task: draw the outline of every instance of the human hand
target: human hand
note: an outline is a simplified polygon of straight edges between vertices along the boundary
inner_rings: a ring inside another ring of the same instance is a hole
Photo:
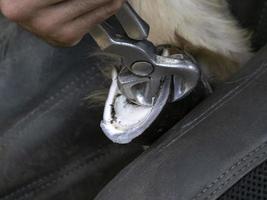
[[[26,29],[42,38],[52,44],[62,46],[72,46],[78,43],[91,28],[97,24],[105,20],[117,12],[123,4],[124,0],[0,0],[0,10],[6,18],[19,24]]]

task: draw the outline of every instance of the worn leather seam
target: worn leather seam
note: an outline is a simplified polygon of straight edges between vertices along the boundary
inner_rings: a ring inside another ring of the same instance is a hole
[[[190,126],[186,129],[182,129],[179,134],[175,134],[177,135],[169,142],[165,144],[159,146],[159,151],[162,151],[167,148],[171,145],[188,132],[194,128],[213,113],[238,94],[246,88],[252,84],[254,79],[262,76],[266,73],[267,69],[267,64],[265,61],[259,68],[259,70],[258,70],[252,74],[244,81],[231,90],[225,95],[207,109],[200,115],[194,119],[190,122]]]
[[[82,158],[77,161],[78,164],[69,169],[63,174],[57,177],[56,178],[56,174],[61,172],[68,168],[68,165],[58,170],[31,183],[25,186],[14,192],[9,194],[4,197],[0,198],[0,200],[22,200],[30,196],[34,195],[34,193],[39,192],[56,183],[67,176],[73,174],[77,171],[92,164],[92,163],[97,161],[103,158],[112,153],[111,151],[107,151],[107,149],[101,148],[96,151],[93,153],[92,158],[88,161],[84,160],[88,158],[88,156],[86,156]],[[49,181],[45,180],[47,179],[51,179]],[[38,185],[37,187],[34,185]],[[18,196],[20,197],[15,197]]]
[[[253,164],[267,155],[267,151],[261,152],[254,160],[254,156],[259,153],[262,149],[266,148],[267,144],[267,142],[266,142],[261,145],[249,153],[247,154],[238,161],[235,163],[228,169],[219,176],[213,181],[209,184],[204,187],[192,200],[199,200],[202,196],[210,191],[216,184],[221,182],[221,184],[216,188],[212,191],[211,191],[209,196],[204,198],[206,200],[208,200],[210,198],[222,189],[221,187],[223,186],[241,173],[252,166]],[[241,167],[237,172],[232,174],[229,178],[226,178],[228,174],[229,174],[233,171],[238,167],[240,167],[241,165]],[[243,166],[242,167],[243,163],[247,163],[245,162],[249,163]]]
[[[222,101],[225,100],[223,99],[230,100],[225,98],[232,95],[234,96],[238,93],[235,93],[237,89],[242,90],[247,87],[246,83],[251,83],[251,80],[258,77],[262,75],[265,74],[260,72],[267,71],[265,68],[266,66],[267,68],[267,63],[262,63],[260,67],[254,73],[247,77],[247,79],[241,82],[238,86],[231,90],[219,100],[208,108],[204,113],[203,113],[193,120],[195,122],[192,122],[190,127],[185,130],[184,129],[180,130],[170,142],[166,143],[166,142],[155,147],[155,150],[159,153],[163,151],[179,139],[180,139],[180,137],[184,135],[199,124],[201,122],[205,119],[211,114],[215,111],[216,111],[218,107],[227,102]],[[131,166],[128,171],[130,171],[134,170],[136,166],[132,165]],[[123,176],[119,177],[118,176],[118,181],[121,181],[123,178]],[[155,153],[154,151],[150,151],[150,153]],[[143,158],[145,158],[145,155],[143,155]]]
[[[243,173],[247,170],[250,169],[251,166],[254,166],[254,163],[257,163],[257,161],[261,160],[261,159],[266,157],[267,153],[267,152],[263,152],[263,153],[259,155],[256,159],[250,161],[249,164],[244,165],[244,167],[237,171],[239,172],[232,174],[232,176],[227,179],[223,182],[212,192],[211,192],[209,196],[204,199],[207,200],[211,198],[216,194],[222,190],[223,190],[223,187],[228,183],[234,179],[234,178]]]
[[[13,131],[28,120],[35,115],[37,115],[39,118],[38,114],[43,112],[41,110],[45,109],[47,107],[60,105],[66,98],[75,94],[78,90],[79,89],[85,88],[89,83],[90,82],[86,81],[85,82],[85,84],[81,84],[84,80],[83,78],[86,78],[87,74],[88,76],[89,71],[86,71],[86,73],[81,75],[83,77],[79,78],[75,77],[74,80],[71,81],[58,92],[56,94],[52,95],[49,97],[44,101],[36,108],[18,122],[17,123],[17,124],[10,129],[6,131],[6,132],[1,138],[3,139],[8,133]],[[21,129],[17,134],[20,135],[23,131],[25,129]],[[47,111],[43,111],[44,114],[50,110],[45,110]],[[70,90],[71,90],[71,92],[67,92]],[[80,84],[80,88],[78,85]],[[74,85],[77,84],[76,86]],[[63,95],[66,94],[68,95]],[[57,102],[56,104],[54,103]]]

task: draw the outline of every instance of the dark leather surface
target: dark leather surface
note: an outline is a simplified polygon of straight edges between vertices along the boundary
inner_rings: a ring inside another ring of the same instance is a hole
[[[253,59],[243,69],[237,76],[228,81],[209,98],[182,121],[173,128],[149,150],[132,163],[126,168],[98,195],[97,200],[166,200],[203,200],[216,199],[248,172],[267,158],[267,48],[265,48]]]
[[[94,108],[89,108],[85,97],[94,90],[101,89],[106,86],[106,82],[97,68],[103,64],[95,57],[89,57],[90,53],[94,47],[91,40],[87,37],[76,47],[67,49],[53,48],[7,21],[0,18],[0,200],[49,200],[92,199],[105,184],[123,167],[143,151],[140,145],[134,145],[120,146],[111,144],[103,135],[99,129],[98,123],[101,119],[102,109]],[[266,66],[260,66],[267,54],[263,52],[242,74],[231,82],[227,82],[219,91],[173,129],[150,150],[123,172],[100,195],[98,199],[214,199],[228,188],[249,170],[265,159],[265,144],[260,145],[266,138],[264,132],[266,128],[265,123],[266,99],[263,94],[266,89],[264,75]],[[242,25],[254,27],[255,23],[254,18],[251,22],[243,21]],[[250,3],[244,5],[244,10],[250,10]],[[239,12],[240,19],[244,19],[244,14]]]
[[[52,47],[0,17],[0,155],[0,200],[27,199],[70,199],[89,200],[124,166],[142,152],[142,147],[138,145],[122,146],[111,144],[102,133],[99,127],[99,123],[102,117],[102,108],[90,108],[86,96],[95,90],[102,89],[106,86],[106,81],[98,68],[103,64],[95,57],[90,57],[90,53],[95,47],[91,39],[87,37],[76,47],[64,49]]]
[[[232,11],[234,15],[238,20],[241,26],[249,30],[249,31],[251,35],[252,46],[254,50],[258,50],[264,46],[267,42],[267,24],[266,20],[267,12],[267,4],[266,0],[256,0],[258,1],[252,0],[228,0],[228,2]]]
[[[265,0],[256,0],[258,1],[250,0],[227,0],[234,15],[239,21],[241,25],[254,31],[257,25],[261,14],[261,10],[263,6]]]

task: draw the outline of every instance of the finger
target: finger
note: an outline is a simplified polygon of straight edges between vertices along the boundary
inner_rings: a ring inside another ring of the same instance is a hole
[[[49,7],[53,5],[55,5],[59,4],[63,2],[67,2],[69,0],[45,0],[47,1],[42,0],[38,0],[34,1],[30,0],[26,0],[29,2],[34,3],[35,7],[33,7],[37,9],[40,8],[38,9]],[[16,0],[18,1],[20,0]]]
[[[124,1],[125,0],[114,0],[109,4],[107,5],[92,11],[81,16],[71,21],[66,23],[62,26],[62,24],[60,28],[59,27],[55,30],[49,32],[49,34],[46,34],[48,37],[55,41],[62,46],[72,46],[76,44],[82,39],[85,34],[89,32],[90,28],[100,23],[116,13],[116,12],[121,6]]]
[[[75,19],[66,26],[66,29],[70,29],[79,31],[81,34],[85,34],[89,32],[90,28],[102,22],[110,17],[116,13],[120,8],[124,1],[124,0],[114,0],[110,3],[102,7],[87,13]]]
[[[76,43],[69,43],[65,41],[59,40],[58,38],[54,38],[51,34],[43,32],[38,31],[40,30],[35,29],[32,27],[26,24],[20,23],[18,24],[22,26],[20,27],[22,27],[26,30],[32,33],[39,38],[45,40],[45,41],[53,46],[64,47],[69,47],[74,45],[80,41],[78,40],[74,42]]]
[[[65,1],[67,0],[34,0],[36,1],[28,0],[0,0],[0,8],[3,15],[13,21],[21,21],[26,20],[30,18],[36,17],[36,13],[40,12],[40,9],[51,6],[51,5],[60,3],[60,2]]]
[[[56,18],[62,22],[67,22],[85,14],[104,6],[109,4],[115,0],[68,0],[70,1],[65,1],[57,4],[51,7],[47,8],[48,14],[51,18]]]
[[[70,1],[65,1],[60,3],[53,6],[50,6],[41,10],[39,10],[39,12],[35,14],[35,17],[26,20],[26,23],[33,27],[35,29],[36,29],[45,34],[53,33],[56,29],[61,29],[64,24],[69,24],[69,22],[74,20],[78,17],[97,9],[98,7],[102,7],[106,5],[110,5],[110,2],[112,2],[115,0],[68,0]]]

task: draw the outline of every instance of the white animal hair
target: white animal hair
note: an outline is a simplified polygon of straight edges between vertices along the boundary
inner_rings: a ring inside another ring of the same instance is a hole
[[[236,71],[240,65],[247,61],[251,55],[250,50],[249,36],[248,32],[240,28],[231,13],[226,0],[130,0],[131,4],[141,17],[147,21],[151,29],[149,39],[156,44],[173,44],[189,52],[200,62],[202,69],[210,79],[221,80],[226,78]]]

